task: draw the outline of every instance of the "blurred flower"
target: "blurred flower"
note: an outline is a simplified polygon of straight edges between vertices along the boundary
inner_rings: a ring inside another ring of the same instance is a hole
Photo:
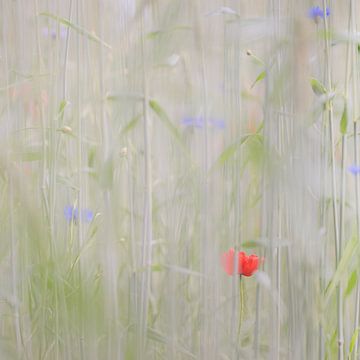
[[[200,118],[192,117],[186,117],[181,120],[181,124],[184,126],[189,127],[203,128],[205,123],[204,119],[199,117]],[[225,127],[225,121],[221,119],[208,119],[208,124],[216,128],[220,129],[224,129]]]
[[[218,119],[210,119],[210,124],[215,127],[219,129],[225,129],[225,124],[224,120]]]
[[[57,35],[57,30],[54,28],[43,27],[42,29],[42,33],[44,37],[50,37],[54,40],[56,39]],[[61,39],[65,39],[67,35],[67,29],[63,28],[65,27],[60,27],[59,34],[59,38]]]
[[[67,204],[64,208],[64,214],[65,218],[68,222],[73,221],[77,222],[79,219],[79,213],[78,209],[73,206]],[[89,209],[83,209],[82,212],[81,220],[85,222],[89,223],[93,220],[94,216],[93,212]]]
[[[245,252],[238,252],[237,257],[238,255],[238,267],[237,274],[247,276],[247,277],[253,275],[253,273],[257,271],[259,267],[261,261],[258,256],[253,254],[248,256]],[[234,275],[235,250],[232,248],[227,252],[222,255],[222,264],[226,273],[229,275]]]
[[[203,126],[203,119],[199,118],[196,118],[186,117],[181,120],[182,125],[190,127],[192,126],[193,127],[202,128]]]
[[[310,8],[308,12],[308,17],[316,21],[319,19],[317,18],[324,18],[324,13],[323,9],[322,9],[318,6],[314,6]],[[327,6],[325,13],[326,11],[326,16],[327,18],[330,14],[330,10]]]
[[[360,166],[352,165],[348,167],[348,171],[352,173],[353,175],[357,175],[360,174]]]

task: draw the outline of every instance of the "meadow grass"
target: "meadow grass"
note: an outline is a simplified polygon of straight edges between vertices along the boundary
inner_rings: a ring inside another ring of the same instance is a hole
[[[236,1],[78,0],[0,1],[1,26],[0,37],[0,225],[0,359],[223,359],[359,359],[360,286],[359,281],[360,191],[358,72],[359,35],[357,31],[358,4],[353,0],[342,4],[324,0],[318,3],[290,1]],[[250,276],[229,276],[220,259],[230,248],[260,257],[259,270]]]

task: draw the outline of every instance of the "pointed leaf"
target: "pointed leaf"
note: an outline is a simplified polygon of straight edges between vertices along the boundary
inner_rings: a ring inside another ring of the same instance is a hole
[[[314,93],[319,96],[327,93],[327,91],[324,85],[316,79],[315,78],[311,78],[310,81],[311,86]]]
[[[325,291],[325,303],[329,303],[328,302],[331,296],[336,287],[339,283],[345,272],[352,257],[356,257],[358,254],[358,241],[356,237],[354,237],[348,241],[345,248],[342,256],[339,262],[335,272]]]
[[[150,107],[158,116],[158,117],[163,123],[172,135],[182,144],[182,140],[181,135],[179,131],[173,124],[164,109],[154,100],[150,100],[149,103]]]
[[[348,123],[347,116],[347,111],[346,104],[345,104],[343,112],[340,123],[340,131],[342,135],[345,135],[347,130],[347,121]]]
[[[82,28],[78,25],[73,23],[66,19],[58,16],[51,13],[45,12],[43,12],[39,15],[44,16],[50,18],[57,21],[62,24],[76,31],[80,34],[85,36],[89,39],[106,47],[110,49],[111,49],[111,46],[94,34]]]
[[[356,340],[358,336],[360,328],[358,326],[354,331],[352,336],[351,339],[349,347],[349,357],[348,357],[350,360],[355,344]]]
[[[255,85],[255,84],[259,82],[264,79],[266,75],[266,71],[265,70],[263,71],[259,74],[254,82],[251,86],[251,90]]]
[[[347,287],[345,291],[345,297],[351,294],[351,293],[357,282],[357,270],[355,269],[350,276],[349,280],[348,281]]]

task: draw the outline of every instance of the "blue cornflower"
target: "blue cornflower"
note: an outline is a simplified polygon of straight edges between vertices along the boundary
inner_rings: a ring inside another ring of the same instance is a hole
[[[319,18],[324,18],[324,13],[323,9],[322,9],[318,6],[314,6],[310,8],[308,12],[308,17],[316,21]],[[327,18],[330,14],[330,9],[327,7],[325,13]]]
[[[204,119],[200,117],[199,118],[193,117],[186,117],[181,120],[181,124],[184,126],[189,127],[203,128],[205,123]],[[208,124],[209,124],[214,127],[220,129],[224,129],[225,127],[225,121],[221,119],[208,119]]]
[[[78,209],[71,205],[66,205],[64,208],[64,214],[65,218],[68,222],[72,221],[77,222],[79,219],[79,213]],[[83,209],[82,211],[81,220],[84,222],[89,223],[93,220],[94,216],[93,212],[89,209]]]
[[[210,124],[215,127],[219,129],[225,129],[225,121],[221,119],[210,119]]]
[[[92,211],[88,209],[84,209],[82,213],[82,220],[88,223],[91,222],[94,217],[94,215]]]
[[[57,35],[57,30],[54,28],[43,27],[42,29],[42,33],[44,37],[50,37],[54,40],[56,39]],[[59,38],[61,39],[65,39],[67,35],[67,29],[63,27],[60,27]]]
[[[198,128],[202,128],[204,124],[204,122],[202,118],[198,118],[186,117],[182,119],[181,123],[185,126],[192,126]]]
[[[352,165],[348,167],[348,171],[352,173],[353,175],[357,175],[360,174],[360,166]]]

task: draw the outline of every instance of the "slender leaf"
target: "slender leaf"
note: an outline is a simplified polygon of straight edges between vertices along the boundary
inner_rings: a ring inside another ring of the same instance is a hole
[[[251,90],[256,84],[256,83],[260,82],[262,80],[266,77],[266,72],[265,70],[261,72],[257,77],[254,82],[251,86]]]
[[[345,135],[347,131],[347,125],[348,121],[347,116],[347,108],[345,104],[344,108],[340,123],[340,131],[342,135]]]
[[[314,93],[319,96],[327,93],[327,91],[325,87],[321,82],[314,78],[311,78],[310,80],[310,84]]]
[[[80,34],[83,35],[88,38],[88,39],[100,44],[110,49],[111,49],[111,46],[101,39],[96,35],[84,29],[78,25],[73,23],[66,19],[53,14],[48,12],[43,12],[39,14],[42,16],[47,17],[57,21],[62,24],[70,28],[71,28]]]

